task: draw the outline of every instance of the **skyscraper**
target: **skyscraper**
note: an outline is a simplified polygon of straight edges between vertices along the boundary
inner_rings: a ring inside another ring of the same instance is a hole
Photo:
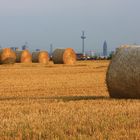
[[[85,55],[85,48],[84,41],[86,38],[87,37],[83,34],[86,32],[82,31],[82,37],[81,35],[82,43],[82,52],[84,57]]]
[[[103,44],[103,56],[106,57],[107,57],[108,53],[107,55],[107,44],[106,39]]]
[[[26,41],[25,43],[22,47],[22,50],[24,50],[28,49],[27,43],[28,44]]]

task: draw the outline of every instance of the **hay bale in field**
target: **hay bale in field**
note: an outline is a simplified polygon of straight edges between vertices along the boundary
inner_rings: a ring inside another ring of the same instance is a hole
[[[14,64],[16,60],[16,55],[14,51],[12,49],[8,48],[3,48],[5,49],[0,50],[0,63],[3,64]]]
[[[52,54],[52,59],[55,64],[74,64],[76,61],[76,55],[73,49],[72,48],[69,48],[65,49],[58,49],[54,50],[54,52]]]
[[[129,45],[121,45],[120,47],[116,48],[116,53],[121,49],[129,48],[131,46]],[[133,46],[134,46],[134,45],[133,44]]]
[[[124,45],[122,46],[116,50],[116,52],[113,57],[108,69],[106,79],[108,89],[110,96],[110,97],[117,98],[133,98],[140,99],[140,46]]]
[[[16,62],[17,62],[20,63],[18,62],[25,63],[31,63],[32,61],[32,57],[29,51],[28,50],[24,50],[22,51],[15,51],[16,55]]]
[[[39,52],[33,52],[32,55],[32,62],[38,63],[47,64],[49,63],[49,55],[47,51],[41,51]]]

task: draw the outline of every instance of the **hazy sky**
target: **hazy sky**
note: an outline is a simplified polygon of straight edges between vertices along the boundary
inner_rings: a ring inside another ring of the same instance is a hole
[[[28,45],[32,50],[37,48],[49,50],[51,42],[54,48],[62,48],[71,47],[80,52],[81,48],[82,42],[80,38],[82,30],[85,30],[85,34],[87,37],[85,44],[86,50],[102,51],[102,47],[104,40],[107,40],[109,50],[112,50],[121,44],[131,44],[135,43],[140,44],[140,7],[140,0],[0,0],[0,45],[3,47],[8,47],[15,46],[19,47],[27,41]]]

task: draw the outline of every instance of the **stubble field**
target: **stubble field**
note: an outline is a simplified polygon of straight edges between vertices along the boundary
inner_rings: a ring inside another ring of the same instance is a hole
[[[72,66],[64,65],[54,65],[50,63],[49,65],[31,64],[2,65],[0,67],[0,139],[41,139],[62,139],[77,139],[86,139],[97,140],[101,139],[132,140],[130,139],[139,140],[140,138],[140,100],[126,100],[110,99],[108,93],[105,81],[106,73],[109,61],[84,61],[82,62],[77,62],[77,64]]]

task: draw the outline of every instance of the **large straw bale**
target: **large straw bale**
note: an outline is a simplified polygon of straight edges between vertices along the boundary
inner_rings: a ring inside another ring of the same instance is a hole
[[[76,61],[76,55],[73,49],[72,48],[69,48],[65,49],[58,49],[54,50],[54,52],[52,54],[52,59],[55,64],[74,64]]]
[[[17,62],[20,63],[18,62],[25,63],[31,63],[32,61],[32,56],[28,50],[24,50],[22,51],[18,51],[14,52],[16,53],[16,62]]]
[[[140,98],[140,46],[128,45],[124,45],[122,46],[116,50],[116,52],[113,57],[108,69],[106,78],[107,86],[109,91],[110,97],[117,98]]]
[[[32,55],[32,62],[38,63],[47,64],[49,63],[49,55],[47,51],[41,51],[39,52],[33,52]]]
[[[1,49],[0,52],[0,63],[3,64],[11,64],[15,63],[16,59],[16,55],[14,51],[12,49],[8,48],[3,48],[5,49]]]

